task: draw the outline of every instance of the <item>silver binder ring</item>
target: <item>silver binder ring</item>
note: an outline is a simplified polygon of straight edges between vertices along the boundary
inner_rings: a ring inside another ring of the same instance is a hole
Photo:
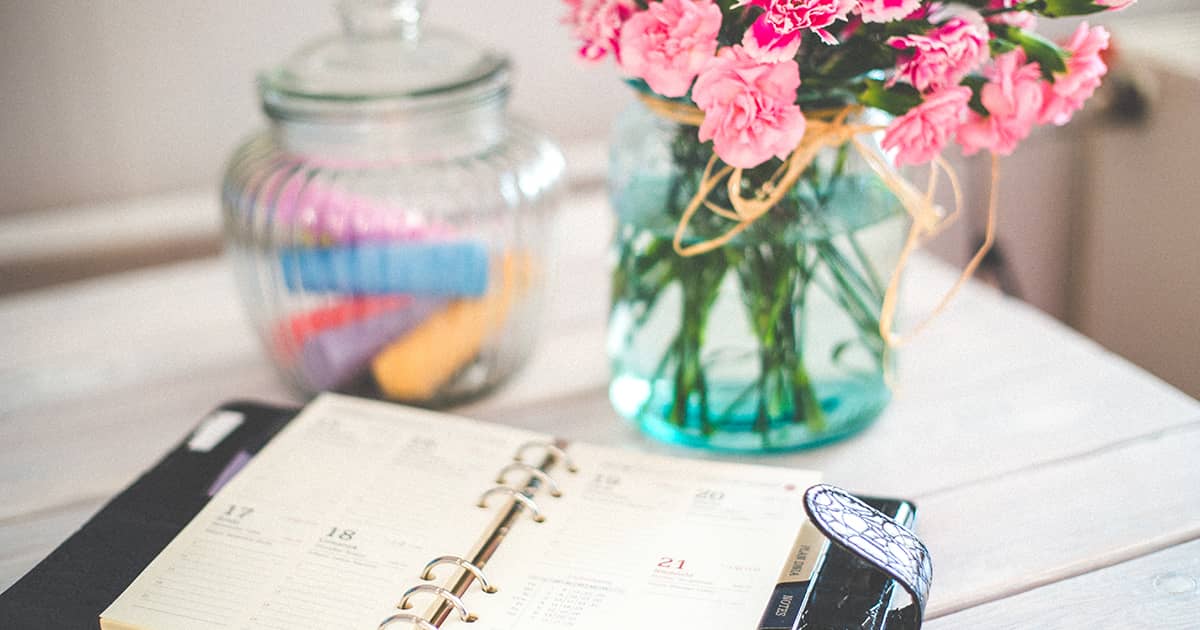
[[[432,569],[441,564],[453,564],[471,573],[479,582],[484,593],[495,593],[498,589],[489,583],[481,569],[474,564],[458,556],[447,555],[438,557],[426,564],[420,578],[427,581],[435,579],[432,573]]]
[[[476,621],[477,617],[469,612],[460,598],[449,590],[440,586],[425,584],[421,584],[408,589],[403,595],[397,608],[404,609],[409,609],[413,607],[409,600],[412,596],[421,593],[431,593],[451,604],[458,613],[461,620],[468,623]]]
[[[399,613],[390,616],[386,619],[378,626],[377,630],[385,630],[390,626],[397,623],[408,623],[417,628],[424,630],[439,630],[436,626],[424,618],[414,614],[408,613]]]
[[[530,449],[541,449],[550,454],[565,465],[567,471],[571,473],[576,473],[578,469],[565,451],[552,443],[544,441],[532,441],[521,445],[514,456],[514,460],[519,462],[523,461],[525,452]]]
[[[510,487],[504,486],[495,486],[481,495],[478,504],[479,508],[487,508],[487,499],[494,494],[505,494],[510,496],[531,511],[535,522],[542,522],[546,519],[542,514],[535,501],[526,495]]]
[[[544,471],[529,464],[522,462],[513,462],[502,469],[497,478],[496,483],[505,484],[508,473],[515,471],[525,473],[539,480],[548,487],[550,496],[555,497],[561,497],[562,493],[558,485],[552,477]]]

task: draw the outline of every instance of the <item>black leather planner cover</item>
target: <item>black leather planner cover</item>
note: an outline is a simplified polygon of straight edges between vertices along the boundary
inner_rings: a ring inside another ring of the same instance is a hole
[[[200,511],[218,487],[274,437],[300,410],[246,402],[231,402],[223,405],[212,413],[231,412],[241,415],[241,423],[197,450],[194,433],[107,504],[81,528],[13,586],[0,595],[0,630],[97,629],[99,615]],[[829,548],[824,564],[814,577],[812,590],[793,627],[805,630],[890,630],[906,627],[886,614],[894,589],[892,580],[842,548]],[[886,499],[867,499],[869,506],[909,527],[915,509],[909,502]]]
[[[298,410],[244,402],[231,402],[219,408],[243,414],[243,422],[206,452],[195,451],[183,442],[104,507],[81,528],[13,586],[0,595],[0,627],[5,630],[98,629],[98,617],[183,528],[208,501],[210,487],[240,453],[255,453],[295,416]]]

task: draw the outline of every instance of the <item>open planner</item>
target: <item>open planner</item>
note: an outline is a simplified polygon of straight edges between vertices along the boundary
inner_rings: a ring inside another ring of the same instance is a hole
[[[588,630],[677,628],[727,630],[756,628],[782,575],[801,570],[813,544],[801,496],[820,476],[811,471],[663,457],[561,441],[551,436],[409,408],[326,393],[312,403],[239,472],[218,493],[100,617],[103,630],[313,629],[440,628],[483,630]]]

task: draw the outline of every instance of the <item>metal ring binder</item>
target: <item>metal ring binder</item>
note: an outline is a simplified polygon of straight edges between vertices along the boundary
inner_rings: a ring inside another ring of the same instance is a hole
[[[510,495],[515,500],[519,502],[532,512],[534,522],[545,522],[545,518],[542,514],[535,501],[530,497],[519,491],[507,486],[495,486],[482,494],[477,505],[482,508],[487,508],[486,500],[492,495],[498,493]]]
[[[555,497],[561,497],[562,493],[557,483],[550,475],[538,468],[523,462],[514,462],[504,467],[499,474],[496,481],[501,484],[506,483],[506,476],[511,471],[520,471],[526,473],[539,480],[548,487],[550,496]]]
[[[453,564],[472,573],[480,583],[483,592],[488,593],[495,593],[498,589],[487,581],[482,570],[472,563],[458,556],[447,555],[445,556],[440,556],[427,563],[421,575],[421,580],[433,580],[432,569],[441,564]]]
[[[403,595],[397,607],[401,609],[408,609],[412,607],[408,600],[415,594],[425,592],[432,593],[454,606],[459,614],[461,620],[465,622],[473,622],[478,618],[468,611],[463,601],[451,591],[440,586],[426,584],[422,584],[409,588]]]
[[[541,485],[545,485],[552,496],[562,496],[556,481],[547,473],[547,468],[560,461],[570,472],[576,472],[577,468],[560,447],[553,443],[534,441],[522,445],[517,451],[513,462],[499,472],[498,483],[503,484],[510,473],[518,470],[530,475],[519,489],[508,485],[498,485],[481,494],[478,505],[486,509],[488,500],[494,494],[505,494],[512,498],[501,511],[493,527],[469,559],[452,555],[439,556],[427,563],[419,577],[427,582],[434,579],[432,571],[441,564],[453,564],[464,570],[454,574],[441,586],[423,584],[407,589],[397,607],[403,609],[411,609],[410,599],[418,593],[430,593],[436,595],[439,601],[423,617],[410,612],[394,614],[386,619],[378,626],[378,630],[386,630],[394,624],[408,623],[417,630],[438,630],[454,613],[465,622],[477,621],[477,617],[468,611],[462,599],[473,581],[478,581],[484,592],[493,593],[498,590],[484,577],[483,569],[499,544],[525,510],[529,510],[534,521],[542,523],[545,519],[532,495]],[[522,460],[526,451],[539,447],[543,452],[533,465]]]
[[[422,630],[439,630],[439,628],[424,618],[414,614],[408,613],[399,613],[390,616],[386,619],[378,626],[377,630],[386,630],[387,627],[395,623],[403,622],[407,622]]]
[[[578,472],[578,469],[570,458],[563,449],[550,442],[542,441],[532,441],[521,445],[518,449],[514,456],[514,460],[519,462],[523,461],[523,456],[526,451],[531,448],[542,448],[548,453],[552,455],[559,461],[563,462],[568,472],[573,473]]]

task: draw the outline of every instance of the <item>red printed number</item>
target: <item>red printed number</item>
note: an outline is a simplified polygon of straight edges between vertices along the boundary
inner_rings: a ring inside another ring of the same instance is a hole
[[[684,568],[685,560],[681,559],[676,559],[668,557],[661,557],[657,565],[658,567],[663,568],[681,570]]]

